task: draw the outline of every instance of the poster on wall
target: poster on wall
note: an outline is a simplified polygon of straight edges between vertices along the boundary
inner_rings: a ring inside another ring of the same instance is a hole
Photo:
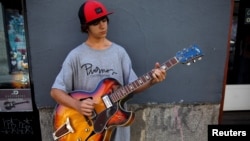
[[[4,112],[27,111],[31,111],[33,110],[32,106],[32,102],[30,84],[29,72],[26,43],[25,34],[24,18],[20,11],[15,9],[4,9],[0,2],[0,112]]]
[[[5,12],[6,21],[8,41],[9,49],[8,47],[9,55],[10,69],[10,73],[14,73],[23,72],[27,71],[28,67],[27,57],[26,42],[25,34],[24,21],[23,15],[19,14],[19,11],[14,9],[6,9]]]

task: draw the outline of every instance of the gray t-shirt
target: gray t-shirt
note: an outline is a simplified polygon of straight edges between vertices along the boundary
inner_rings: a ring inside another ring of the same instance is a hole
[[[63,90],[68,93],[74,91],[79,90],[87,92],[93,92],[97,87],[100,82],[101,81],[106,78],[113,78],[118,81],[122,85],[126,85],[131,82],[137,79],[137,76],[132,68],[132,64],[129,56],[124,48],[114,43],[108,48],[104,50],[96,50],[91,48],[84,43],[83,43],[71,51],[67,56],[63,63],[61,70],[57,76],[52,88],[55,88]],[[130,127],[117,127],[114,141],[130,141]]]

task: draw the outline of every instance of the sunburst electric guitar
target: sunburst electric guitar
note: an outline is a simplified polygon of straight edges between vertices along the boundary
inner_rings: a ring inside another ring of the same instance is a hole
[[[121,86],[113,92],[113,87],[119,85],[119,84],[116,80],[109,78],[103,80],[99,83],[97,87],[93,92],[77,91],[73,91],[70,95],[74,98],[78,100],[82,100],[88,98],[92,98],[97,103],[94,107],[93,117],[88,117],[83,115],[72,109],[59,104],[57,104],[54,110],[53,119],[54,129],[53,136],[54,140],[63,141],[109,141],[111,137],[113,130],[118,126],[127,126],[131,124],[134,120],[135,114],[131,111],[125,110],[124,106],[124,102],[129,99],[129,98],[135,90],[152,79],[152,72],[150,71],[137,79],[133,82],[125,86]],[[167,61],[161,65],[161,68],[167,70],[179,63],[185,64],[189,65],[197,60],[200,60],[203,55],[202,51],[196,45],[192,45],[192,46],[188,48],[184,48],[182,51],[178,51],[175,56]]]

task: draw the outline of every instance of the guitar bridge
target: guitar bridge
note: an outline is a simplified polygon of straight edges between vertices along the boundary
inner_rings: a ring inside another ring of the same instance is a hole
[[[56,140],[70,133],[74,133],[74,131],[71,125],[70,124],[69,118],[67,118],[65,123],[56,130],[53,134],[53,139]]]

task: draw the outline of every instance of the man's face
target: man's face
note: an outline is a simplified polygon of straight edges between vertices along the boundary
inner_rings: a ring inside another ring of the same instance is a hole
[[[100,18],[96,20],[94,20],[94,21],[90,23],[88,31],[89,36],[92,36],[98,38],[102,38],[106,37],[108,28],[108,21],[107,17],[102,17],[104,18]]]

